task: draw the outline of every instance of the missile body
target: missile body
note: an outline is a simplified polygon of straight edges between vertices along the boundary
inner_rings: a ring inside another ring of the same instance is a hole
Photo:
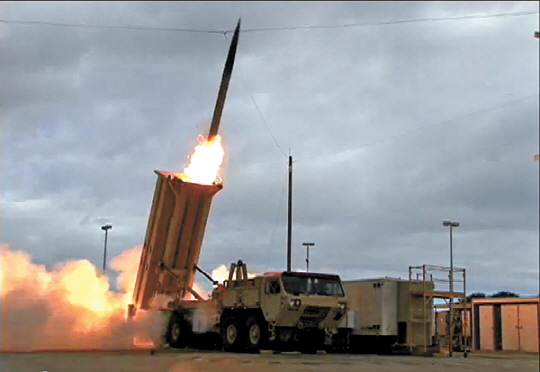
[[[228,88],[232,73],[238,43],[240,28],[240,19],[239,19],[230,45],[219,89],[213,114],[208,137],[208,141],[210,141],[217,135]]]

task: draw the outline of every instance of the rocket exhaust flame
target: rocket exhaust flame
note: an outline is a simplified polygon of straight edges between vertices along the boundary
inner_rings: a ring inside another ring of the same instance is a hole
[[[200,143],[196,148],[194,153],[190,159],[190,164],[180,176],[183,181],[202,184],[210,184],[221,181],[218,175],[219,168],[223,160],[224,152],[221,143],[221,138],[218,134],[220,124],[229,84],[232,74],[238,44],[240,28],[240,20],[239,20],[234,33],[229,49],[223,72],[221,81],[210,126],[208,137],[204,140],[202,136],[199,136]]]
[[[190,162],[189,164],[180,175],[181,179],[186,182],[210,185],[213,183],[220,183],[219,171],[224,157],[224,151],[221,142],[221,136],[217,135],[212,139],[207,141],[201,136],[199,136],[200,144],[195,149],[193,154],[190,158]]]
[[[33,264],[29,256],[23,252],[11,250],[8,245],[2,244],[0,252],[0,272],[1,276],[0,299],[0,351],[79,350],[124,350],[139,347],[148,347],[149,342],[140,340],[154,340],[153,345],[158,342],[163,327],[162,316],[154,312],[139,312],[131,324],[126,318],[126,309],[130,299],[141,249],[137,247],[126,251],[112,260],[114,269],[121,273],[117,281],[123,292],[117,293],[110,291],[107,277],[99,275],[96,267],[86,260],[68,262],[52,271],[47,271],[44,266]]]

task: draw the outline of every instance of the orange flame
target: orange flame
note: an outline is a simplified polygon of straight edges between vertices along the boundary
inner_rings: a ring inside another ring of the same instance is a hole
[[[199,145],[195,147],[194,153],[189,158],[190,162],[181,175],[182,180],[187,182],[210,185],[215,182],[220,182],[219,172],[224,156],[224,151],[221,142],[221,136],[217,135],[211,140],[207,141],[203,136],[199,136]]]
[[[21,351],[71,349],[87,350],[94,349],[130,349],[134,344],[133,335],[160,334],[162,328],[161,315],[139,312],[132,323],[126,322],[127,306],[130,302],[136,273],[141,252],[141,247],[133,247],[112,260],[112,267],[121,273],[117,280],[122,293],[115,293],[110,290],[107,277],[100,274],[88,260],[71,261],[52,271],[47,271],[44,266],[33,264],[28,254],[20,251],[12,251],[6,243],[0,246],[0,317],[0,351]]]

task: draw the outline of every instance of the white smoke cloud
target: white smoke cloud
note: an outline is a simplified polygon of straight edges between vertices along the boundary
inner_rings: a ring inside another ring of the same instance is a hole
[[[2,244],[0,259],[0,351],[71,350],[94,350],[129,349],[133,347],[133,339],[150,341],[159,345],[159,340],[163,327],[163,315],[158,312],[139,312],[132,322],[127,321],[127,306],[130,302],[141,249],[137,247],[127,250],[113,260],[113,268],[121,273],[117,280],[121,293],[111,292],[107,277],[103,275],[87,260],[71,261],[51,271],[47,271],[44,266],[32,263],[29,255],[21,251],[14,251],[6,244]]]

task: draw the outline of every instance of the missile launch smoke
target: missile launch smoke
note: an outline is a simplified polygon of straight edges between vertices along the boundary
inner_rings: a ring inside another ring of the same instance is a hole
[[[26,252],[12,250],[8,244],[2,244],[0,248],[0,351],[81,350],[119,350],[159,344],[159,339],[164,325],[162,313],[156,312],[139,312],[132,322],[127,320],[127,306],[131,301],[136,272],[140,257],[141,247],[134,247],[125,251],[112,260],[112,267],[119,272],[117,284],[121,291],[117,293],[111,291],[107,277],[99,273],[95,266],[87,260],[70,261],[48,272],[44,266],[32,263],[30,256]]]
[[[211,277],[220,283],[222,283],[229,278],[229,268],[223,264],[221,264],[212,271]],[[262,275],[263,274],[259,272],[249,271],[248,269],[248,278],[252,278],[258,275]]]

